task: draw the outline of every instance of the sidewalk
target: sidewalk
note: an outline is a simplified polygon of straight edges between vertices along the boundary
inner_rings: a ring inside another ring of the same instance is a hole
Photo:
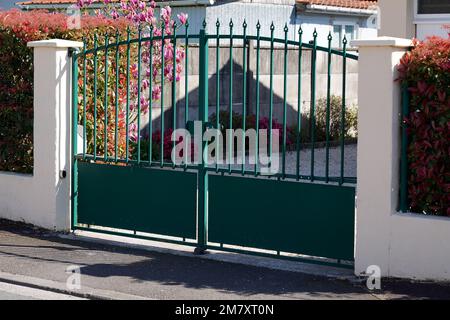
[[[201,257],[185,255],[177,255],[73,239],[63,238],[56,234],[0,220],[0,282],[21,285],[29,284],[37,289],[42,288],[86,298],[125,299],[141,298],[152,299],[339,299],[398,299],[437,298],[450,299],[450,286],[428,283],[414,283],[407,281],[382,281],[383,290],[375,293],[368,292],[363,281],[341,280],[296,272],[279,270],[207,259]],[[66,282],[69,276],[66,272],[68,266],[79,266],[81,273],[81,284],[82,288],[79,292],[67,289]]]

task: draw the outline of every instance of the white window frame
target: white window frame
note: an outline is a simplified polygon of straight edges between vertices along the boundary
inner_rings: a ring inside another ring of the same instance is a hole
[[[345,35],[345,27],[348,26],[353,26],[354,30],[354,32],[353,39],[357,39],[359,35],[359,26],[356,22],[348,20],[335,20],[331,22],[330,30],[333,35],[334,31],[334,27],[336,26],[340,26],[342,31],[342,37],[339,41],[339,47],[337,48],[342,48],[343,44],[342,45],[343,37],[344,33]],[[348,39],[348,48],[351,48],[350,41],[352,39]]]
[[[414,0],[414,23],[417,24],[434,23],[441,24],[445,24],[450,22],[450,14],[419,14],[418,11],[419,7],[418,2],[420,0]]]

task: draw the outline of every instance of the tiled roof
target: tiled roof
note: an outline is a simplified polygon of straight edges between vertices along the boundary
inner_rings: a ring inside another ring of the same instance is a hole
[[[376,0],[369,1],[367,0],[299,0],[295,1],[299,4],[302,4],[306,5],[310,4],[319,5],[330,6],[350,8],[357,9],[368,9],[373,6],[376,6],[378,1]]]
[[[15,4],[24,5],[43,5],[62,4],[73,4],[77,3],[77,0],[27,0],[29,1],[24,1],[18,2]],[[94,4],[96,2],[103,2],[100,0],[94,0]],[[117,2],[120,0],[112,0],[112,2]],[[163,0],[154,0],[157,2]]]
[[[331,6],[351,8],[360,9],[367,9],[377,4],[377,0],[367,1],[369,0],[295,0],[299,4],[306,4],[304,5],[310,4]],[[50,4],[48,5],[55,4],[73,4],[77,2],[77,0],[28,0],[26,1],[19,2],[16,4],[23,5],[41,5]],[[163,0],[156,0],[157,2]],[[93,2],[99,2],[99,0]],[[117,1],[119,0],[112,0]]]

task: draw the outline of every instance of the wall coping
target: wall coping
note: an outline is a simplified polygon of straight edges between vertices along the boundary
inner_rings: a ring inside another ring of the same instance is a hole
[[[363,39],[355,40],[351,41],[351,45],[355,47],[385,47],[404,48],[408,48],[413,47],[413,41],[410,39],[382,36],[384,37],[379,37],[371,39]]]
[[[45,40],[28,42],[26,46],[34,48],[40,47],[53,48],[79,48],[83,47],[83,43],[78,41],[74,41],[59,39],[52,39],[48,40]]]

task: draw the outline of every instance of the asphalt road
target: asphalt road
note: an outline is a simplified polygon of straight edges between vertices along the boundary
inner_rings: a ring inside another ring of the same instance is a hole
[[[382,281],[382,292],[369,292],[363,283],[311,275],[297,272],[293,272],[205,259],[194,256],[183,256],[61,238],[54,234],[7,224],[0,222],[0,272],[51,280],[65,285],[69,276],[66,269],[71,266],[79,266],[81,274],[81,285],[102,290],[112,290],[123,293],[153,299],[230,299],[235,300],[258,299],[422,299],[444,298],[450,299],[450,286],[431,283],[414,283],[406,281]]]

